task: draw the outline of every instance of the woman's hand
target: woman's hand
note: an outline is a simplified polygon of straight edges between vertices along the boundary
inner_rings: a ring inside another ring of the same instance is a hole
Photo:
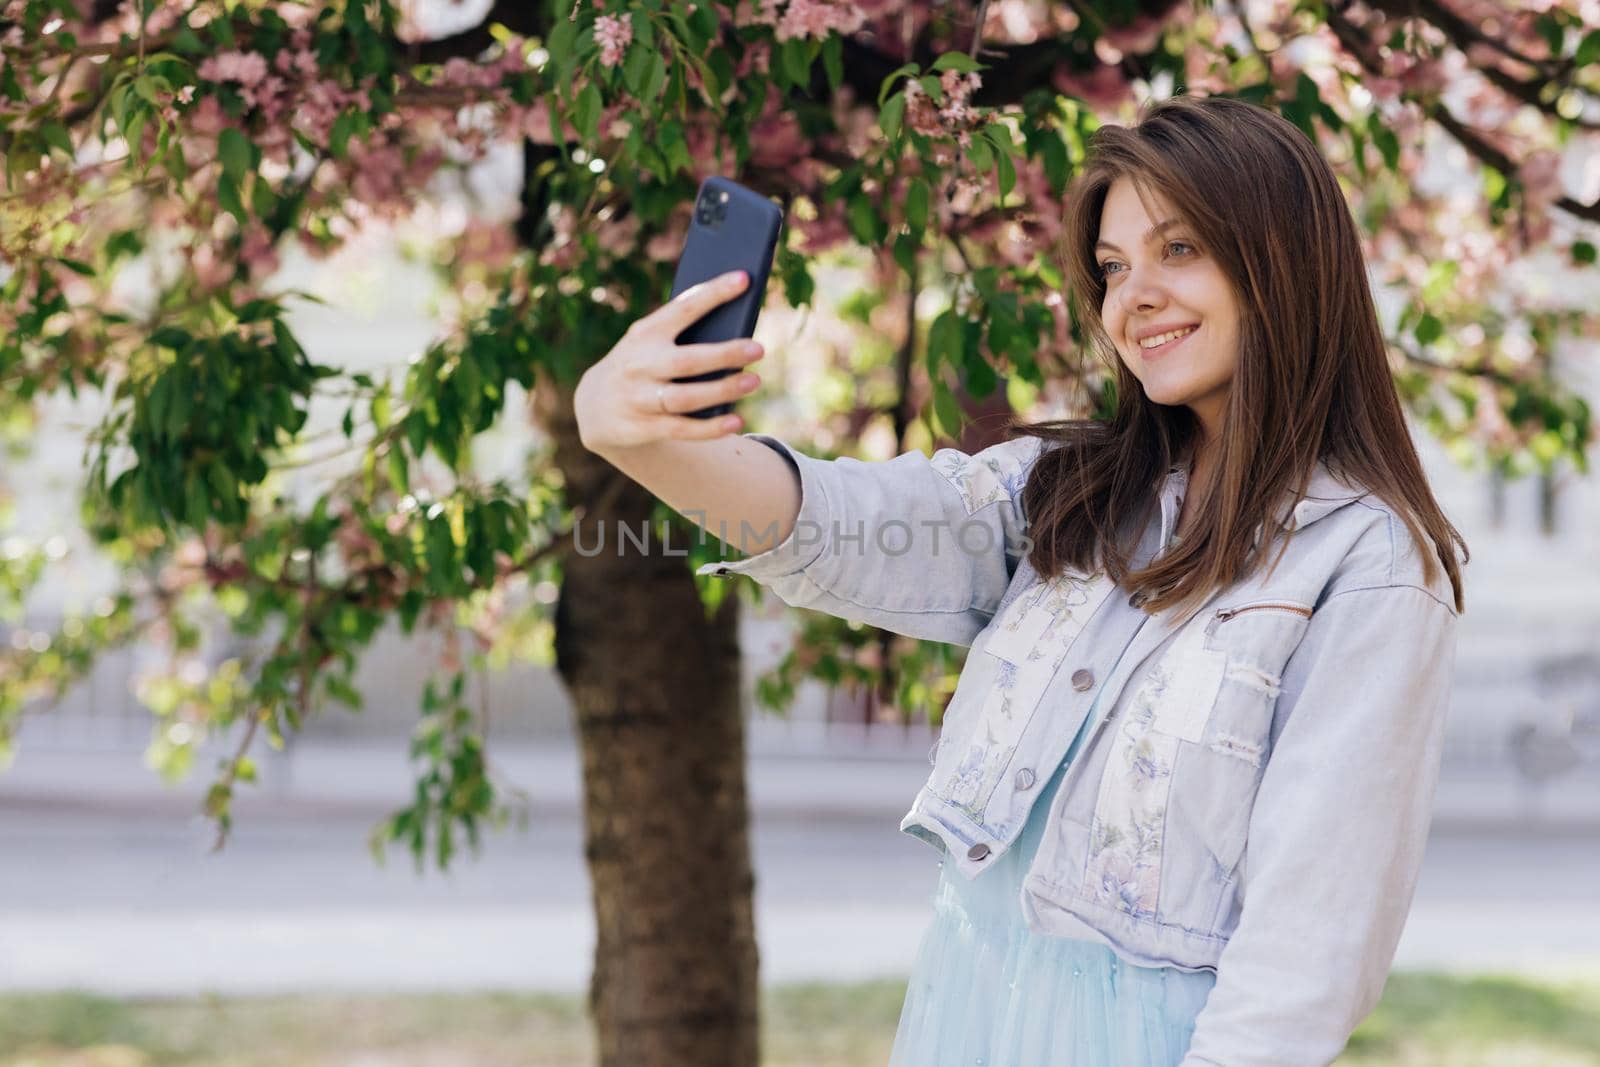
[[[762,357],[762,346],[750,339],[679,345],[673,339],[712,309],[738,295],[749,283],[744,271],[736,271],[697,284],[656,310],[634,322],[609,353],[586,371],[575,389],[574,404],[581,444],[592,452],[631,448],[672,439],[715,439],[738,430],[743,419],[735,414],[696,419],[687,413],[745,397],[760,384],[753,371],[702,382],[672,382],[676,378],[747,364]]]

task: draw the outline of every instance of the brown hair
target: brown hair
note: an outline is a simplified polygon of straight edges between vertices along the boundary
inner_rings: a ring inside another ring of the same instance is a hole
[[[1251,574],[1283,531],[1274,505],[1291,492],[1300,499],[1319,459],[1338,477],[1390,503],[1423,553],[1426,581],[1434,581],[1441,563],[1450,577],[1457,612],[1464,607],[1456,544],[1468,560],[1467,544],[1437,505],[1412,442],[1392,377],[1354,220],[1330,167],[1306,134],[1273,111],[1233,98],[1178,96],[1145,105],[1133,127],[1105,125],[1093,133],[1084,170],[1076,177],[1065,220],[1067,270],[1075,316],[1114,373],[1111,416],[1011,424],[1009,434],[1042,437],[1046,445],[1022,493],[1032,546],[1028,560],[1041,577],[1103,567],[1118,583],[1143,594],[1151,613],[1175,606],[1185,615],[1214,591]],[[1109,186],[1125,175],[1140,193],[1158,190],[1233,283],[1240,310],[1239,357],[1215,451],[1212,488],[1197,504],[1193,532],[1142,570],[1132,572],[1122,533],[1144,529],[1165,471],[1196,442],[1199,425],[1188,407],[1155,404],[1119,357],[1099,314],[1106,290],[1093,254]],[[1250,195],[1227,195],[1247,179]]]

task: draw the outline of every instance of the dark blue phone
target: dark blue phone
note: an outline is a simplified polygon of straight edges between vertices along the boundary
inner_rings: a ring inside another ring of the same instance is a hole
[[[731,180],[714,175],[703,180],[696,197],[694,211],[676,271],[671,294],[674,298],[693,285],[736,270],[747,271],[750,282],[739,296],[717,306],[678,335],[677,344],[713,342],[752,337],[763,299],[783,220],[783,210],[769,198]],[[743,369],[731,367],[673,379],[676,383],[719,379]],[[695,418],[711,418],[732,412],[733,403],[725,403],[685,413]]]

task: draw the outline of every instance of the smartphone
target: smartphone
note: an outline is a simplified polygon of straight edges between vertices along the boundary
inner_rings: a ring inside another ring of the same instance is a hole
[[[750,282],[738,297],[719,305],[681,332],[675,342],[682,344],[713,342],[752,337],[762,303],[783,220],[782,209],[767,197],[729,179],[711,175],[703,181],[697,193],[693,214],[677,267],[671,294],[673,299],[691,286],[737,269],[747,272]],[[676,383],[720,379],[744,368],[730,367],[673,379]],[[729,402],[685,413],[695,418],[711,418],[732,412],[733,404]]]

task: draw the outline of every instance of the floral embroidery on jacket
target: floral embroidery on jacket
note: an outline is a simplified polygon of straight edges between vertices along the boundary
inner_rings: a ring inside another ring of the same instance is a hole
[[[1144,919],[1155,917],[1161,870],[1163,835],[1177,738],[1151,729],[1158,703],[1167,692],[1172,678],[1163,663],[1154,667],[1131,702],[1127,719],[1117,734],[1104,771],[1090,829],[1089,854],[1083,892],[1092,899]]]
[[[955,485],[969,514],[1000,500],[1012,500],[1021,489],[1032,452],[1018,450],[1026,448],[1026,443],[1008,442],[973,456],[954,448],[939,449],[930,459],[930,465]]]
[[[983,648],[995,658],[995,680],[985,696],[964,755],[948,779],[947,800],[974,818],[982,820],[987,804],[1062,661],[1092,612],[1093,577],[1063,575],[1035,586],[1008,606]]]

